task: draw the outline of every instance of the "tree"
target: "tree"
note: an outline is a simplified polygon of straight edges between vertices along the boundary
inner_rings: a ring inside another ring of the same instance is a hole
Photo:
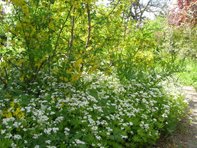
[[[153,17],[161,14],[165,15],[166,14],[167,6],[167,1],[163,0],[162,1],[154,0],[142,1],[144,0],[134,0],[136,1],[131,1],[129,7],[129,11],[127,13],[127,18],[131,17],[133,20],[141,22],[145,19],[148,18],[150,18],[150,14]]]
[[[196,12],[197,8],[197,0],[177,0],[177,3],[175,7],[170,10],[169,15],[169,23],[173,25],[180,25],[185,23],[189,24],[193,26],[195,26],[197,22],[197,10]]]
[[[130,73],[137,71],[143,67],[139,64],[134,64],[137,57],[135,54],[146,57],[142,52],[146,50],[147,55],[151,55],[152,50],[156,48],[156,42],[153,33],[158,28],[145,27],[140,30],[136,27],[136,23],[130,12],[132,4],[130,0],[121,1],[119,0],[111,0],[108,7],[101,6],[96,4],[97,0],[86,0],[72,1],[68,0],[64,1],[60,0],[51,1],[45,0],[20,0],[22,1],[12,0],[8,2],[12,8],[12,13],[4,21],[3,25],[5,32],[10,34],[10,46],[0,51],[4,60],[0,66],[0,76],[5,87],[15,81],[25,90],[34,82],[42,83],[44,73],[56,77],[60,81],[70,82],[75,84],[79,81],[84,71],[90,73],[97,69],[110,72],[111,70],[111,66],[117,66],[119,70],[119,74],[123,77],[131,77]],[[136,19],[142,21],[144,12],[148,10],[149,3],[146,8],[141,7],[136,0]],[[123,75],[124,68],[127,68],[127,75]],[[150,69],[147,65],[143,63],[144,69]],[[128,58],[129,65],[124,61]],[[139,15],[137,9],[141,9]],[[40,94],[38,89],[36,94]]]

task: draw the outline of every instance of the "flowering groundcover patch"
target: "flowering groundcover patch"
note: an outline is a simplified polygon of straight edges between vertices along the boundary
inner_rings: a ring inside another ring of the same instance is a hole
[[[76,86],[68,83],[58,82],[56,78],[45,74],[43,80],[45,84],[43,88],[37,83],[32,83],[31,86],[32,91],[40,90],[40,94],[36,97],[25,92],[17,95],[13,92],[16,88],[6,92],[2,92],[0,106],[0,130],[1,146],[24,147],[139,147],[154,144],[159,137],[161,132],[171,131],[183,114],[186,104],[179,95],[167,92],[163,85],[159,85],[152,86],[152,82],[141,84],[134,79],[126,84],[122,84],[115,74],[110,76],[106,75],[102,72],[98,72],[93,74],[88,74],[83,72],[80,84]]]

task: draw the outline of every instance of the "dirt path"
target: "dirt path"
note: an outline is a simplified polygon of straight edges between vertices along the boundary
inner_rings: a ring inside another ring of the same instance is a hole
[[[197,148],[197,92],[193,87],[189,86],[185,86],[181,89],[185,95],[186,99],[189,103],[189,117],[185,118],[178,126],[176,132],[175,130],[174,134],[169,137],[162,139],[158,142],[157,147],[158,148]]]
[[[185,93],[186,99],[190,100],[189,101],[189,104],[191,113],[190,118],[191,116],[191,123],[188,128],[189,128],[188,131],[188,136],[186,133],[185,137],[186,135],[184,142],[183,140],[184,144],[183,146],[185,146],[187,148],[197,148],[197,94],[196,90],[192,87],[188,86],[184,86],[186,87],[183,87],[183,92]]]

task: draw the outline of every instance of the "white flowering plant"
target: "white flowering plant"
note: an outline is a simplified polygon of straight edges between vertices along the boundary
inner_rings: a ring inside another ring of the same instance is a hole
[[[180,96],[167,94],[162,85],[158,85],[152,86],[151,82],[147,83],[140,83],[135,79],[123,85],[115,74],[110,76],[100,71],[90,74],[83,72],[81,82],[76,86],[68,83],[60,82],[54,77],[43,74],[45,82],[44,86],[34,84],[30,84],[32,91],[40,89],[39,96],[31,95],[25,92],[18,95],[10,95],[13,90],[1,93],[0,120],[1,124],[0,129],[0,139],[11,140],[13,147],[34,147],[38,146],[43,147],[136,147],[154,144],[159,137],[161,132],[165,132],[171,129],[176,125],[174,121],[180,119],[186,105]]]

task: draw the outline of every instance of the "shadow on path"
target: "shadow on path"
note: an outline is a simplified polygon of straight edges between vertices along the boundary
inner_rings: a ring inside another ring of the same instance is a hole
[[[184,141],[186,148],[197,148],[197,94],[196,90],[192,87],[188,86],[184,86],[186,87],[182,87],[184,88],[182,89],[185,94],[186,98],[187,99],[189,100],[189,104],[191,113],[190,118],[191,116],[191,123],[188,128],[189,128],[188,131],[189,131],[189,135],[185,134],[188,136],[186,137],[185,138],[185,143]]]
[[[156,146],[156,148],[197,148],[197,92],[193,87],[189,86],[185,86],[181,89],[185,97],[185,98],[189,103],[189,116],[182,120],[179,125],[178,125],[176,130],[172,135],[168,137],[164,137],[164,138],[159,140]]]

